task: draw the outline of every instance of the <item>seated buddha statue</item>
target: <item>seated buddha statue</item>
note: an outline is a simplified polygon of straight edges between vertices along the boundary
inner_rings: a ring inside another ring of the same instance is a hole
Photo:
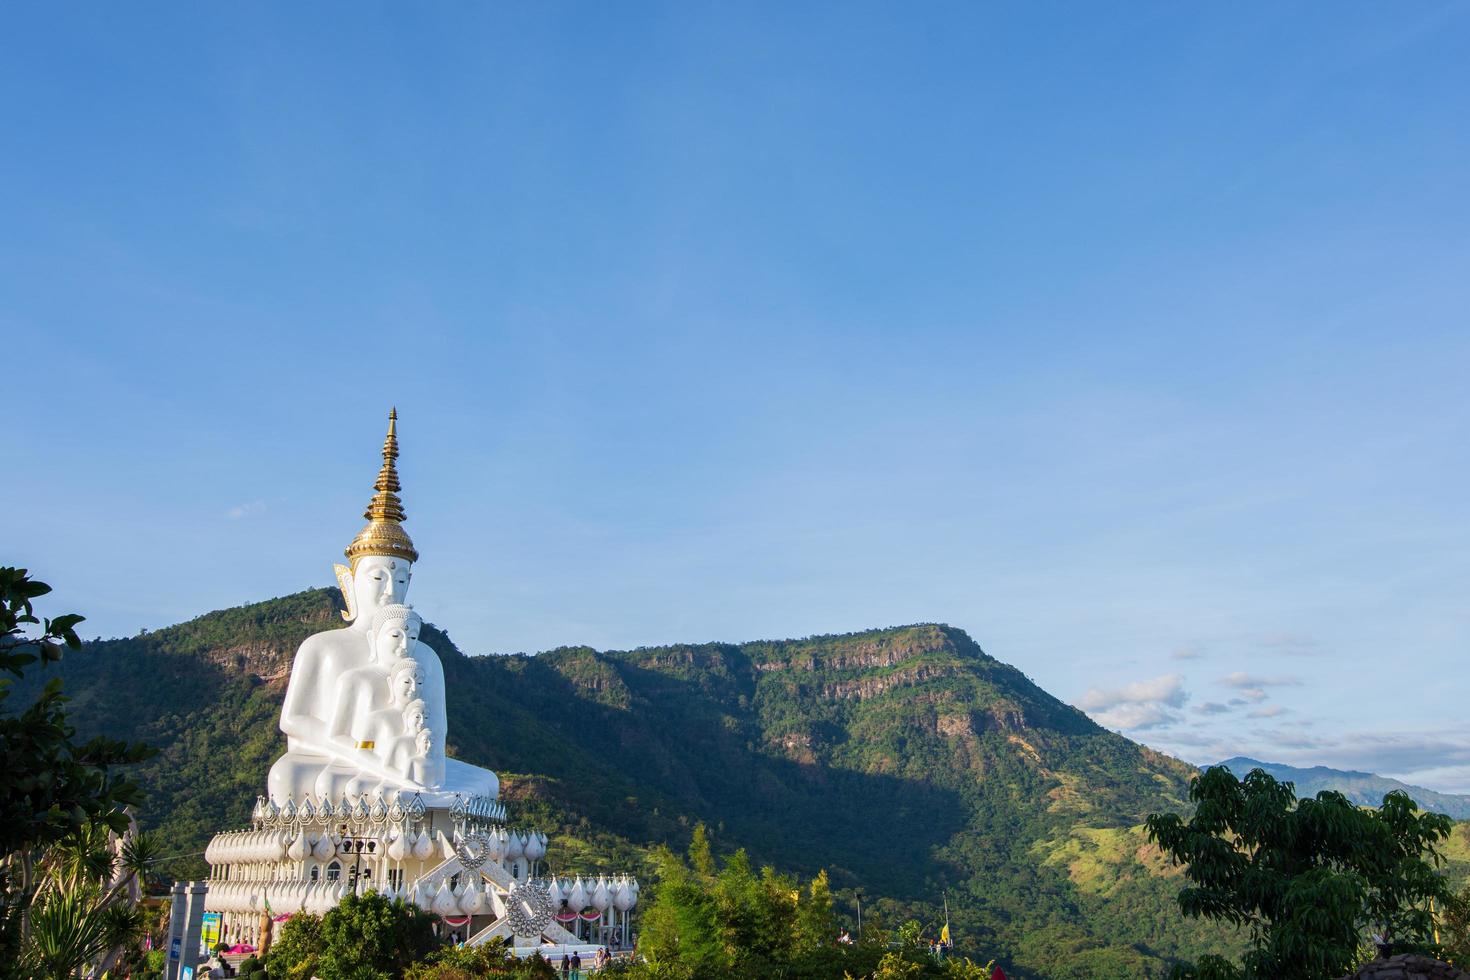
[[[499,785],[495,773],[443,756],[448,729],[442,664],[433,650],[409,632],[406,615],[399,623],[401,636],[387,638],[373,635],[378,612],[403,605],[418,553],[402,525],[406,516],[398,496],[396,412],[391,413],[382,452],[383,461],[365,517],[369,521],[345,551],[349,564],[335,566],[346,609],[347,627],[318,632],[304,640],[295,656],[281,713],[280,727],[287,737],[287,751],[272,767],[268,778],[270,797],[278,802],[310,796],[320,800],[371,787],[382,793],[422,793],[427,804],[456,795],[497,797]],[[432,737],[416,741],[428,746],[424,762],[410,767],[392,766],[365,735],[373,713],[393,704],[391,666],[406,658],[418,665],[413,699],[422,700],[426,727]],[[375,676],[383,681],[380,690],[370,687]],[[374,643],[381,639],[385,649],[375,654]]]

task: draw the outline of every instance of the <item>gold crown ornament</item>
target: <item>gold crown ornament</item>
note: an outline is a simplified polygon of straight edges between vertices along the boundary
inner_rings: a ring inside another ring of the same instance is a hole
[[[388,428],[382,449],[383,463],[374,486],[375,492],[363,515],[369,521],[344,552],[355,571],[358,560],[366,556],[378,556],[400,558],[412,563],[417,561],[419,556],[410,538],[401,526],[407,515],[397,494],[401,488],[396,470],[395,460],[398,456],[398,445],[396,435],[396,408],[390,411]]]

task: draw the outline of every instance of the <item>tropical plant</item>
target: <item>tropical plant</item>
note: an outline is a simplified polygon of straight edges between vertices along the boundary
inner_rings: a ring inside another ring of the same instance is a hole
[[[140,940],[147,924],[139,903],[142,877],[159,852],[152,837],[132,829],[120,838],[100,824],[89,824],[73,835],[49,848],[42,859],[40,884],[31,899],[27,937],[21,958],[37,976],[68,977],[90,964],[100,974],[115,966]]]
[[[0,679],[0,977],[70,977],[88,965],[102,971],[115,964],[143,928],[143,917],[136,905],[142,874],[157,852],[149,838],[134,833],[129,808],[141,802],[141,789],[117,768],[142,761],[152,753],[144,746],[99,736],[79,745],[66,716],[60,678],[51,677],[32,704],[15,714],[7,703],[14,684],[31,665],[55,663],[66,649],[81,646],[74,627],[84,618],[74,613],[43,620],[35,616],[32,601],[52,591],[48,585],[31,579],[27,570],[4,566],[0,571],[0,670],[12,676]]]
[[[1389,793],[1379,809],[1359,808],[1340,793],[1323,791],[1312,799],[1296,800],[1293,787],[1256,768],[1240,780],[1225,768],[1215,766],[1191,781],[1190,795],[1197,809],[1187,821],[1177,814],[1155,814],[1146,821],[1149,835],[1175,863],[1183,865],[1190,884],[1179,893],[1178,904],[1184,915],[1225,921],[1248,930],[1252,946],[1237,965],[1219,956],[1203,956],[1197,965],[1177,967],[1177,977],[1307,980],[1342,975],[1358,962],[1368,934],[1377,934],[1403,950],[1433,946],[1432,902],[1448,899],[1448,886],[1435,869],[1442,860],[1436,846],[1448,836],[1454,821],[1442,815],[1421,812],[1405,793]]]

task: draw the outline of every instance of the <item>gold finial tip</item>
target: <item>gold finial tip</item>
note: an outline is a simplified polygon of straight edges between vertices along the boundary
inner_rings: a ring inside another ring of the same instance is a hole
[[[414,563],[419,559],[411,540],[401,526],[406,516],[397,492],[401,490],[394,460],[398,455],[396,432],[396,405],[390,410],[389,423],[382,449],[383,463],[373,487],[375,492],[364,514],[369,523],[358,535],[345,552],[355,568],[358,559],[367,555],[376,555],[401,558]]]

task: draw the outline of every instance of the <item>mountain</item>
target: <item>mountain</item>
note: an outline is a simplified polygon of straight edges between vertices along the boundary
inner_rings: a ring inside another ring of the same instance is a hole
[[[1244,757],[1235,757],[1217,764],[1242,777],[1252,769],[1259,768],[1278,780],[1294,782],[1298,797],[1311,796],[1325,790],[1339,791],[1355,804],[1378,807],[1387,793],[1398,790],[1407,793],[1423,809],[1444,814],[1459,820],[1470,819],[1470,796],[1444,793],[1405,783],[1399,780],[1366,772],[1334,769],[1322,766],[1299,768],[1277,763],[1268,763]]]
[[[516,813],[554,835],[551,865],[557,872],[644,867],[650,847],[685,844],[696,821],[709,826],[717,849],[747,848],[755,862],[806,875],[826,867],[843,902],[862,887],[865,907],[891,923],[915,916],[935,928],[946,889],[959,947],[1026,979],[1160,976],[1172,957],[1232,948],[1237,939],[1218,927],[1180,918],[1173,901],[1181,879],[1145,838],[1139,825],[1150,811],[1184,808],[1191,767],[1105,730],[948,625],[925,624],[798,640],[680,645],[622,651],[564,648],[532,656],[465,656],[440,629],[425,627],[424,638],[444,660],[453,754],[497,770]],[[305,635],[341,624],[336,591],[320,589],[206,615],[166,630],[88,644],[59,664],[81,735],[103,730],[160,748],[141,773],[153,803],[141,819],[162,833],[174,875],[199,875],[204,842],[218,828],[243,825],[283,740],[275,724],[293,653]]]

